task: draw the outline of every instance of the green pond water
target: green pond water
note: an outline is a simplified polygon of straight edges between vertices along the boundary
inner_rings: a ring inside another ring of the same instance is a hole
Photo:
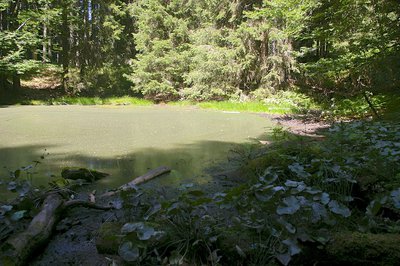
[[[194,182],[200,184],[210,182],[210,177],[202,172],[205,168],[227,159],[228,152],[235,144],[249,142],[259,137],[269,130],[273,124],[267,119],[256,114],[242,113],[235,113],[163,106],[147,107],[108,107],[86,106],[15,106],[0,108],[0,177],[8,176],[8,170],[14,170],[31,164],[36,160],[42,161],[33,171],[38,172],[33,177],[34,185],[46,184],[61,173],[63,167],[87,167],[112,174],[95,185],[100,189],[114,188],[154,168],[167,165],[173,169],[172,173],[158,180],[157,184],[165,186],[178,186],[185,183]],[[39,159],[45,153],[49,153],[43,161]]]

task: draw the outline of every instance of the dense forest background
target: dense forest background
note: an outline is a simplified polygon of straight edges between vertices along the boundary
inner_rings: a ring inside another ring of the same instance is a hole
[[[21,77],[34,74],[50,64],[59,66],[63,89],[69,94],[84,93],[98,95],[121,95],[136,93],[154,100],[170,100],[185,99],[198,101],[248,98],[261,99],[280,90],[296,86],[311,94],[325,96],[335,93],[353,94],[368,90],[395,90],[399,88],[400,78],[400,3],[395,0],[236,0],[105,0],[0,0],[0,87],[11,92],[19,90]]]

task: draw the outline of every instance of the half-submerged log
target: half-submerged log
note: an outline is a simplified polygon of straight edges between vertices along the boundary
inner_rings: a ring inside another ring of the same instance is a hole
[[[116,190],[105,193],[99,197],[102,197],[100,198],[112,196],[120,192],[121,191],[125,191],[133,189],[138,185],[154,178],[170,172],[172,171],[169,167],[161,166],[161,167],[151,170],[145,174],[136,178],[128,183],[121,186]]]
[[[89,169],[83,168],[66,168],[62,170],[61,175],[63,178],[67,179],[76,180],[80,179],[84,180],[88,182],[93,182],[109,175],[109,174]]]
[[[164,174],[171,172],[171,169],[167,167],[163,166],[158,168],[157,168],[150,171],[143,175],[136,178],[130,182],[119,187],[119,191],[120,190],[124,191],[132,189],[136,186],[147,181]]]

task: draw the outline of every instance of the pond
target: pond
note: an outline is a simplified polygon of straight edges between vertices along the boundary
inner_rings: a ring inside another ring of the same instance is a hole
[[[114,188],[154,168],[167,165],[173,169],[172,173],[160,179],[157,184],[177,186],[187,182],[205,183],[210,181],[209,177],[203,172],[205,168],[226,159],[229,151],[235,144],[248,142],[264,134],[274,124],[269,120],[257,114],[214,111],[185,107],[155,106],[150,107],[114,106],[15,106],[0,108],[0,176],[7,176],[9,170],[13,170],[32,164],[36,160],[42,162],[34,169],[33,182],[37,185],[46,184],[61,173],[63,167],[85,167],[112,174],[97,184],[98,188]],[[40,159],[42,155],[46,155],[44,159]]]

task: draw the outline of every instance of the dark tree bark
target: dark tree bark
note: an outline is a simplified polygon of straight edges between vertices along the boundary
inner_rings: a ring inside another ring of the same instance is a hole
[[[20,75],[18,73],[14,73],[13,76],[13,88],[14,92],[19,92],[21,88],[21,82]]]
[[[66,93],[67,91],[68,93],[68,77],[67,77],[69,70],[69,65],[70,57],[69,59],[70,49],[70,41],[69,39],[70,35],[70,31],[68,17],[69,10],[68,9],[68,3],[65,2],[67,1],[60,0],[60,4],[62,8],[62,12],[61,17],[62,21],[61,30],[61,45],[62,49],[61,54],[61,59],[63,70],[63,74],[62,85]]]

